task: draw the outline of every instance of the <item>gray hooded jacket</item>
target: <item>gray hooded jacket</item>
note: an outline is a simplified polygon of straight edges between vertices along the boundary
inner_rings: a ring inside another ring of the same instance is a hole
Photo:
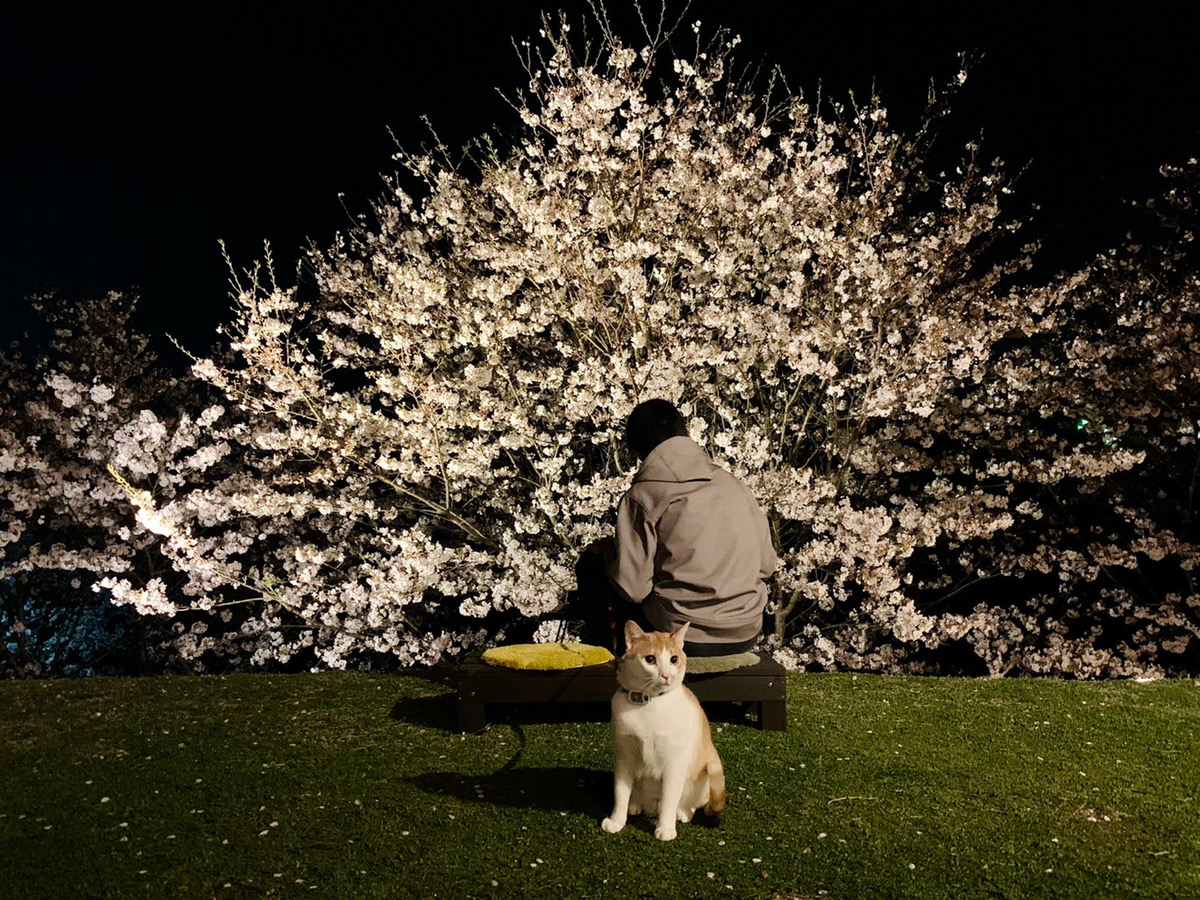
[[[648,455],[618,507],[615,557],[608,564],[609,579],[621,595],[633,603],[642,603],[647,620],[658,630],[673,631],[685,622],[691,622],[688,641],[713,644],[745,642],[759,634],[768,593],[764,580],[774,572],[777,562],[766,518],[747,486],[713,462],[691,438],[680,436],[663,441]]]

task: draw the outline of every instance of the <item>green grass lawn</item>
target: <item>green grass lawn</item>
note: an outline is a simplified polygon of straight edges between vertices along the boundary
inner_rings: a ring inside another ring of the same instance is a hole
[[[683,825],[675,842],[658,843],[642,819],[614,837],[598,828],[611,803],[608,727],[600,721],[498,723],[477,736],[454,734],[451,695],[436,682],[408,676],[332,673],[316,675],[13,682],[0,684],[0,895],[11,897],[257,897],[267,895],[346,897],[817,897],[1200,897],[1200,684],[1079,683],[795,675],[789,677],[789,731],[763,734],[724,709],[714,736],[728,771],[731,802],[719,826]]]

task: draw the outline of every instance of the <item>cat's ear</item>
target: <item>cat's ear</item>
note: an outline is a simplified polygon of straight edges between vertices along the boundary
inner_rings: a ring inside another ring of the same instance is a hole
[[[630,620],[625,623],[625,637],[626,647],[630,646],[636,641],[644,637],[645,633],[641,627],[635,622]]]
[[[690,622],[684,622],[677,630],[671,634],[671,638],[679,647],[683,647]]]

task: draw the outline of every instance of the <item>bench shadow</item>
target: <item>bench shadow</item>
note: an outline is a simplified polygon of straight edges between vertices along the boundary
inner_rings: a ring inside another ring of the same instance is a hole
[[[457,732],[457,701],[455,693],[451,691],[446,693],[422,697],[401,699],[395,703],[389,714],[390,719],[408,724],[431,728],[450,733]]]
[[[604,703],[519,704],[496,703],[487,705],[489,726],[502,724],[516,726],[539,724],[596,723],[608,722],[610,714],[609,704]],[[407,698],[396,701],[389,713],[390,720],[455,734],[459,733],[458,720],[457,695],[452,692],[416,698]]]
[[[409,783],[427,793],[440,797],[515,808],[579,814],[599,819],[608,813],[611,806],[612,772],[581,767],[525,768],[507,766],[493,774],[469,776],[453,772],[430,772],[408,779]]]
[[[488,720],[493,725],[504,724],[516,726],[539,724],[600,723],[609,721],[610,711],[608,703],[514,704],[501,703],[488,705]],[[445,693],[423,697],[401,699],[395,703],[388,716],[392,720],[454,734],[458,734],[457,697],[453,690]],[[756,717],[749,704],[730,702],[705,702],[704,707],[711,722],[715,724],[754,726]]]

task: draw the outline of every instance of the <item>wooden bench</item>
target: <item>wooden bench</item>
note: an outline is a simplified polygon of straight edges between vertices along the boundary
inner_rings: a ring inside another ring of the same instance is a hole
[[[521,670],[487,665],[475,652],[459,667],[457,688],[458,726],[462,732],[477,732],[487,725],[487,704],[576,703],[609,703],[618,686],[613,663],[573,669],[548,671]],[[727,672],[687,676],[685,682],[701,702],[749,702],[756,707],[758,725],[762,730],[786,731],[786,681],[784,668],[766,653],[759,653],[759,663]]]

